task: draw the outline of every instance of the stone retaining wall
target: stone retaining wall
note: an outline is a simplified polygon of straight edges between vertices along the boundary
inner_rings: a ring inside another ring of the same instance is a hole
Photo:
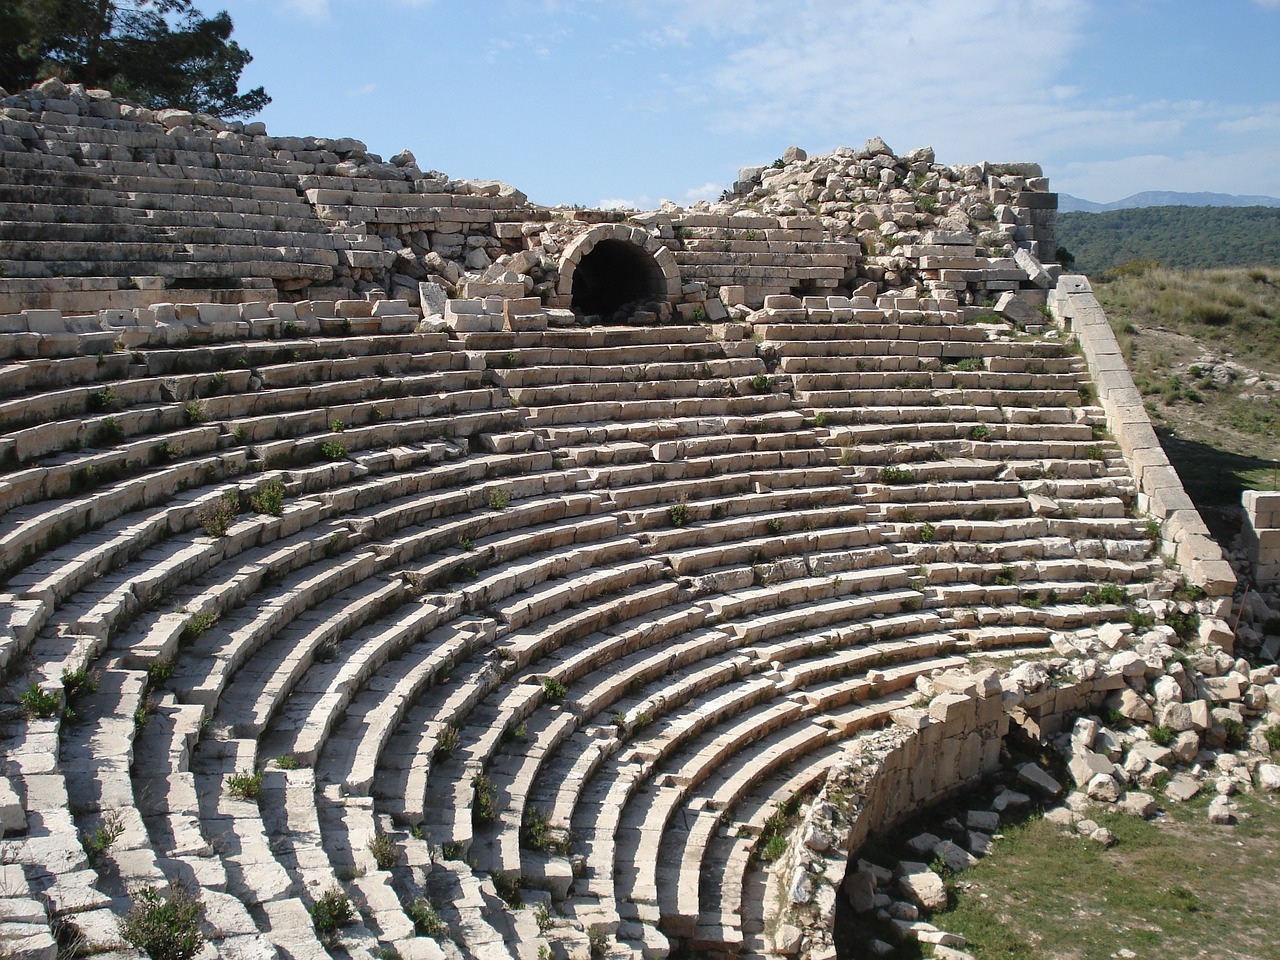
[[[1146,412],[1118,342],[1104,312],[1085,277],[1074,275],[1061,277],[1047,299],[1050,311],[1077,336],[1111,429],[1139,483],[1139,509],[1162,521],[1162,540],[1191,580],[1203,587],[1211,596],[1229,597],[1235,588],[1235,577],[1218,544],[1212,538],[1162,448]]]
[[[1252,570],[1253,582],[1258,586],[1280,584],[1280,493],[1251,491],[1244,491],[1242,499],[1246,521],[1242,531]]]

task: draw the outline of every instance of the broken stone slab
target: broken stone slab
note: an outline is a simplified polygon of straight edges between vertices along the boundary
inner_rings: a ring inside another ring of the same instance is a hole
[[[1025,249],[1020,248],[1015,251],[1014,258],[1015,262],[1027,275],[1030,282],[1043,289],[1047,289],[1053,286],[1053,280],[1037,258]]]
[[[1114,803],[1119,800],[1121,791],[1114,778],[1106,774],[1098,774],[1089,781],[1086,790],[1087,795],[1093,800],[1106,803]]]
[[[1235,821],[1236,817],[1237,805],[1231,801],[1228,797],[1220,795],[1211,802],[1208,809],[1208,818],[1210,823],[1220,825],[1229,825]]]
[[[1165,788],[1165,793],[1171,800],[1181,803],[1189,801],[1200,793],[1201,785],[1196,778],[1188,774],[1179,774],[1173,778]]]
[[[1024,808],[1031,804],[1031,798],[1026,794],[1005,787],[992,801],[992,809],[999,813],[1013,811]]]
[[[909,899],[923,909],[931,911],[939,911],[946,908],[948,900],[945,884],[940,876],[934,872],[925,864],[917,862],[901,861],[898,882],[899,888]]]
[[[1006,291],[999,299],[996,304],[995,311],[1004,318],[1018,325],[1040,324],[1045,321],[1044,315],[1032,305],[1013,291]]]
[[[994,833],[999,829],[1000,821],[998,814],[990,811],[970,810],[966,812],[966,826],[972,830],[976,830],[988,833]]]
[[[970,853],[952,841],[946,840],[939,843],[934,850],[935,855],[939,857],[952,872],[960,872],[973,866],[978,861]]]
[[[1268,763],[1258,766],[1257,773],[1258,787],[1269,793],[1280,793],[1280,765]]]
[[[1018,768],[1017,775],[1019,782],[1027,784],[1042,794],[1051,797],[1056,797],[1062,793],[1062,787],[1060,783],[1037,765],[1033,763],[1026,763]]]
[[[1119,802],[1118,806],[1123,812],[1146,819],[1150,819],[1158,813],[1158,805],[1153,797],[1149,794],[1134,791],[1125,793]]]

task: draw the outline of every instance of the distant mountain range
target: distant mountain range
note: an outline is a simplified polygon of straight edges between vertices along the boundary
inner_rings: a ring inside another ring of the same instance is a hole
[[[1193,206],[1244,207],[1249,206],[1280,207],[1280,198],[1265,196],[1244,196],[1202,192],[1146,191],[1109,203],[1099,203],[1059,193],[1059,212],[1085,212],[1094,213],[1128,209],[1162,206]]]

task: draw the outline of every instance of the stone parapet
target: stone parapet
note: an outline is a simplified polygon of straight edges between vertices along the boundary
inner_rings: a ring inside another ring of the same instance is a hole
[[[1191,579],[1214,597],[1230,597],[1235,587],[1234,573],[1187,495],[1150,422],[1118,342],[1104,312],[1085,277],[1074,275],[1062,277],[1048,297],[1049,308],[1077,337],[1110,427],[1139,485],[1139,509],[1161,521],[1161,536],[1166,549]]]

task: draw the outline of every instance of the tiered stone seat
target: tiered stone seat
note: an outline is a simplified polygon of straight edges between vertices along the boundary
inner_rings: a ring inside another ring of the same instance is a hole
[[[633,956],[751,950],[762,929],[764,890],[752,858],[766,816],[792,793],[810,788],[842,748],[912,697],[915,679],[974,657],[1046,650],[1050,638],[1124,615],[1096,594],[1103,582],[1140,594],[1154,571],[1142,523],[1129,515],[1134,492],[1071,355],[1058,344],[1011,340],[991,328],[942,322],[870,322],[761,325],[765,344],[715,341],[704,326],[551,328],[547,331],[302,337],[278,324],[210,333],[208,346],[135,336],[131,353],[12,362],[0,368],[4,516],[23,522],[0,540],[22,619],[3,639],[27,676],[56,686],[64,671],[96,666],[101,677],[84,726],[25,720],[6,738],[24,788],[74,807],[76,816],[35,824],[55,865],[48,882],[98,930],[126,908],[130,885],[189,882],[218,915],[219,948],[327,956],[306,911],[335,884],[355,897],[361,920],[342,934],[345,953],[364,958],[387,946],[427,957],[404,907],[430,895],[471,955],[537,955],[538,946],[584,952],[592,925]],[[286,485],[281,516],[238,513],[219,538],[202,532],[201,515],[232,487],[245,496],[278,476]],[[495,896],[503,876],[545,888],[572,925],[545,932]],[[81,853],[78,837],[114,809],[128,809],[123,838],[94,866]],[[258,804],[229,798],[226,779],[253,770],[265,774]],[[368,843],[381,832],[391,836],[399,859],[389,870],[375,863]],[[110,475],[98,491],[72,488],[88,466]],[[492,795],[494,817],[472,818],[479,790]],[[82,415],[108,389],[112,408]],[[387,210],[416,195],[391,188]]]

